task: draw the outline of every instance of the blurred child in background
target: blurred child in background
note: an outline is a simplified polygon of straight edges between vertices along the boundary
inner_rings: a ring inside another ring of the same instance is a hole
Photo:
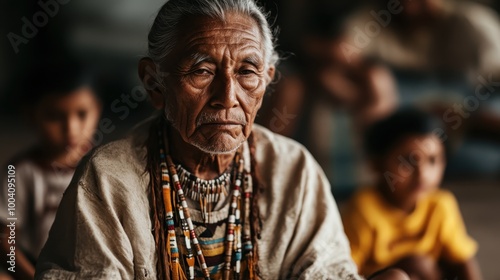
[[[90,85],[89,77],[81,65],[75,62],[52,60],[38,67],[33,67],[33,72],[26,81],[27,87],[23,96],[22,103],[27,118],[39,137],[38,142],[31,148],[7,163],[15,168],[15,203],[16,231],[15,248],[16,262],[15,273],[9,274],[16,279],[33,279],[35,270],[34,264],[47,238],[49,230],[55,217],[56,211],[63,194],[71,179],[78,161],[92,148],[92,138],[96,130],[102,107],[99,99]],[[2,181],[0,196],[0,217],[2,237],[0,249],[2,257],[2,278],[8,279],[5,259],[12,245],[8,243],[9,230],[6,226],[9,217],[7,209],[8,194],[7,178]]]
[[[412,279],[481,279],[479,268],[475,260],[477,245],[468,235],[455,198],[451,192],[439,188],[446,164],[444,140],[446,136],[440,122],[428,114],[413,108],[403,108],[387,118],[376,123],[366,131],[365,146],[377,179],[374,187],[364,188],[357,192],[349,203],[343,214],[344,227],[351,244],[352,256],[361,274],[369,275],[386,267],[393,266],[405,270]]]

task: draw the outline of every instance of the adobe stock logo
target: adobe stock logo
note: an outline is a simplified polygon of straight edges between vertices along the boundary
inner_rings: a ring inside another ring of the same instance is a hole
[[[19,50],[19,46],[22,44],[26,44],[30,41],[28,40],[34,38],[38,34],[39,28],[42,28],[48,24],[50,18],[55,17],[58,13],[60,9],[60,5],[65,5],[71,0],[49,0],[47,1],[41,0],[37,2],[41,9],[33,14],[31,21],[26,17],[24,15],[21,19],[23,24],[20,35],[13,32],[8,32],[7,37],[15,53],[18,54]]]

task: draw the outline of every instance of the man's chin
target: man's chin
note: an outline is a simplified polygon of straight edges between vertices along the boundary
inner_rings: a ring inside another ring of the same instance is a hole
[[[204,143],[196,141],[192,142],[191,144],[196,147],[202,151],[206,153],[219,155],[228,154],[234,153],[242,144],[244,140],[239,141],[235,139],[231,139],[231,141],[228,141],[224,139],[216,139],[218,140],[207,142],[209,143],[205,142]]]

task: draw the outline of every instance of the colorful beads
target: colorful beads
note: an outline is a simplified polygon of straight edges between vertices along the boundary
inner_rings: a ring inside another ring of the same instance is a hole
[[[250,223],[250,209],[252,187],[250,174],[244,171],[244,162],[239,151],[236,153],[232,171],[226,172],[212,180],[201,180],[183,168],[179,165],[175,166],[168,152],[168,143],[166,138],[160,130],[160,154],[161,182],[166,216],[165,221],[168,239],[167,248],[169,269],[173,280],[190,279],[195,279],[195,256],[204,279],[210,279],[211,276],[193,223],[186,198],[187,196],[194,201],[200,201],[203,222],[207,223],[207,214],[220,199],[222,193],[227,194],[227,189],[231,184],[232,178],[232,194],[230,202],[224,241],[224,262],[221,267],[222,271],[217,270],[217,266],[210,268],[214,277],[221,276],[223,280],[240,279],[242,271],[242,261],[247,258],[248,270],[253,279],[253,268],[251,228]],[[181,248],[178,244],[178,240],[184,240]],[[180,235],[176,238],[176,227]]]

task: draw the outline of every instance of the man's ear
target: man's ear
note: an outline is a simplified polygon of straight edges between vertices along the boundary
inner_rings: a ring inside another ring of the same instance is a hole
[[[138,70],[139,77],[143,84],[146,90],[150,96],[152,104],[156,109],[163,109],[165,105],[164,97],[160,87],[160,81],[157,81],[155,76],[156,70],[156,65],[150,57],[144,57],[139,61]]]
[[[267,71],[267,80],[266,82],[268,86],[274,79],[276,69],[275,66],[270,66]]]

